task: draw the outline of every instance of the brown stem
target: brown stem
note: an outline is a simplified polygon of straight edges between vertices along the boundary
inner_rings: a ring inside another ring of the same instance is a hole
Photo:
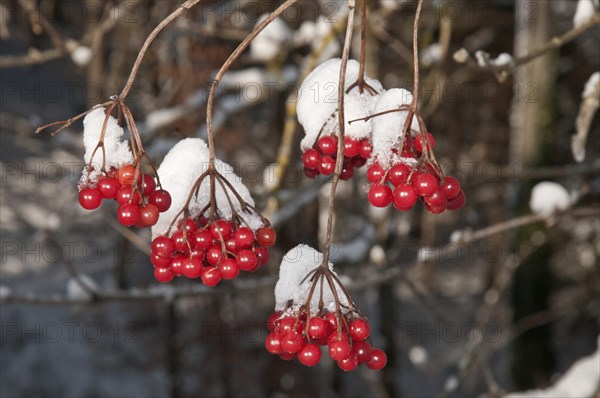
[[[207,136],[210,155],[209,162],[209,169],[214,168],[215,155],[215,151],[212,124],[212,117],[215,93],[218,86],[224,75],[256,36],[276,18],[292,5],[299,0],[288,0],[270,14],[258,25],[254,29],[239,45],[229,57],[217,73],[212,84],[207,100],[207,117],[206,115]]]
[[[180,16],[186,11],[200,2],[202,0],[188,0],[179,7],[162,21],[155,28],[146,39],[136,59],[124,88],[119,95],[119,97],[123,102],[128,94],[133,84],[139,70],[142,61],[149,47],[161,31],[169,24]]]
[[[344,103],[346,72],[351,44],[354,22],[354,18],[355,0],[348,0],[349,12],[341,64],[340,65],[338,88],[338,118],[339,126],[337,155],[336,159],[335,172],[333,177],[328,205],[328,216],[326,236],[324,247],[324,257],[321,266],[328,269],[328,264],[332,239],[334,207],[334,200],[338,182],[343,166],[343,157],[345,126]]]
[[[418,0],[413,27],[413,61],[414,73],[413,96],[413,100],[412,102],[411,107],[414,112],[417,108],[419,93],[419,67],[418,44],[418,29],[421,11],[422,10],[423,0]]]
[[[62,130],[68,127],[73,123],[78,120],[95,110],[101,107],[105,107],[114,102],[115,101],[111,100],[97,105],[84,112],[64,121],[59,121],[47,124],[39,127],[35,129],[35,134],[40,134],[46,129],[60,124],[60,127],[53,131],[51,134],[53,136]]]
[[[377,91],[365,81],[365,68],[366,48],[367,40],[366,36],[367,18],[367,0],[360,0],[361,8],[361,26],[360,30],[361,38],[360,47],[359,70],[358,76],[356,81],[351,85],[350,85],[346,91],[348,94],[353,88],[358,87],[360,94],[363,94],[365,87],[371,96],[377,94]]]
[[[348,125],[358,121],[368,121],[373,118],[384,115],[392,113],[404,111],[408,111],[409,109],[409,105],[403,105],[398,108],[388,110],[379,112],[362,118],[359,118],[348,121]]]

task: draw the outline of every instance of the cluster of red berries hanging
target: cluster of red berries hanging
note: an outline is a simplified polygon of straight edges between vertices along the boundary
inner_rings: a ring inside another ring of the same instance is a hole
[[[311,179],[321,174],[327,176],[334,173],[338,147],[338,138],[334,135],[326,135],[318,138],[313,147],[304,151],[302,155],[302,161],[305,175]],[[343,168],[339,178],[343,180],[348,180],[353,177],[355,170],[363,166],[367,161],[372,151],[372,147],[368,139],[357,140],[350,137],[345,137],[343,153],[344,155]]]
[[[465,195],[458,180],[453,177],[442,175],[435,163],[429,162],[424,153],[431,152],[436,144],[434,138],[430,133],[418,134],[415,140],[408,134],[403,149],[398,159],[386,168],[375,162],[367,168],[367,178],[371,184],[368,193],[368,200],[374,207],[385,207],[391,204],[398,210],[405,211],[412,209],[418,199],[422,200],[427,210],[435,215],[448,210],[458,210],[465,204]]]
[[[342,370],[347,371],[355,370],[359,365],[364,364],[372,370],[380,370],[386,365],[387,359],[385,352],[380,349],[373,348],[367,340],[370,336],[371,327],[366,319],[350,315],[342,316],[342,323],[339,328],[335,312],[325,312],[319,316],[311,316],[304,310],[294,315],[284,315],[280,312],[273,312],[268,321],[269,333],[266,338],[265,345],[267,351],[285,360],[292,360],[296,357],[299,362],[306,366],[314,366],[320,362],[322,354],[321,346],[326,346],[330,358],[335,361]]]
[[[211,287],[216,285],[223,279],[229,280],[237,277],[241,271],[254,272],[269,261],[269,250],[276,242],[276,233],[268,221],[256,210],[250,193],[235,174],[231,166],[217,159],[211,168],[210,153],[205,141],[189,137],[177,143],[165,157],[158,170],[164,181],[164,186],[173,196],[173,203],[170,210],[161,215],[158,224],[152,229],[153,235],[151,256],[155,278],[161,282],[168,282],[178,276],[193,279],[200,278],[204,284]]]
[[[335,272],[331,263],[324,265],[324,256],[313,248],[305,245],[299,245],[286,254],[281,262],[279,279],[275,288],[276,309],[268,319],[269,333],[264,344],[267,350],[285,360],[297,359],[306,366],[315,366],[321,359],[322,347],[326,347],[329,356],[345,371],[352,371],[362,364],[374,370],[381,370],[386,364],[387,358],[382,350],[374,348],[370,342],[371,325],[357,310],[348,293]]]
[[[183,276],[190,279],[200,278],[205,285],[211,287],[215,286],[223,279],[230,280],[236,278],[241,271],[254,272],[269,261],[269,248],[276,243],[276,231],[269,226],[260,227],[256,232],[235,220],[218,219],[211,221],[204,216],[194,219],[188,218],[184,221],[180,220],[175,231],[171,236],[161,235],[154,238],[151,244],[151,261],[154,266],[154,276],[160,282],[169,282],[176,276]]]
[[[79,203],[83,209],[92,210],[100,206],[103,199],[114,200],[118,203],[117,217],[120,223],[125,226],[150,227],[156,224],[160,213],[169,210],[171,203],[171,197],[168,191],[162,189],[159,178],[142,172],[143,157],[147,157],[155,175],[157,174],[152,161],[145,152],[129,111],[122,103],[114,102],[109,105],[106,112],[103,106],[95,108],[88,112],[83,121],[84,125],[83,141],[86,151],[84,157],[86,165],[78,185],[79,193]],[[124,130],[110,113],[117,105],[125,116],[130,130],[130,142],[123,140]]]
[[[114,199],[119,205],[117,212],[117,217],[120,223],[125,226],[150,227],[156,224],[160,213],[168,210],[171,204],[171,198],[169,193],[158,186],[153,177],[147,174],[140,174],[132,164],[125,164],[117,169],[113,167],[106,172],[100,172],[100,176],[95,183],[90,182],[89,178],[84,178],[79,187],[79,202],[82,208],[89,210],[97,209],[101,204],[102,199]],[[136,180],[136,173],[141,175]]]

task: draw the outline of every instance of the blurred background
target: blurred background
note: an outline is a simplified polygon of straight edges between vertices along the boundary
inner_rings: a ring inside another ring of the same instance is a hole
[[[273,289],[282,255],[301,242],[319,248],[324,236],[329,185],[327,179],[310,180],[302,175],[299,144],[304,132],[295,119],[295,97],[303,76],[323,60],[339,55],[348,11],[343,1],[299,1],[245,52],[221,84],[215,106],[217,156],[233,165],[279,233],[268,266],[209,290],[188,279],[158,286],[148,259],[150,231],[121,228],[114,216],[116,208],[106,204],[98,211],[86,212],[77,205],[77,184],[83,165],[82,125],[80,120],[54,137],[34,134],[35,127],[74,116],[120,92],[146,36],[181,2],[163,0],[1,1],[0,8],[1,304],[0,391],[1,397],[274,397],[325,396],[432,397],[501,396],[509,392],[552,388],[571,367],[576,378],[564,384],[588,389],[560,391],[557,396],[598,396],[598,344],[600,312],[600,220],[600,118],[594,114],[600,92],[600,79],[589,79],[600,67],[598,4],[594,1],[497,0],[491,1],[425,1],[420,32],[422,116],[436,140],[436,155],[445,171],[461,180],[468,202],[462,210],[435,216],[418,206],[410,212],[375,210],[366,201],[366,172],[338,186],[333,261],[346,280],[353,298],[373,326],[373,343],[388,353],[388,366],[378,373],[363,367],[347,375],[326,357],[312,369],[268,354],[264,348],[265,323],[274,306]],[[148,51],[128,101],[149,154],[158,162],[183,137],[205,137],[206,98],[215,72],[262,17],[281,3],[269,0],[205,1],[165,28]],[[369,1],[366,70],[386,87],[412,88],[412,27],[416,1]],[[570,193],[570,209],[559,215],[532,214],[529,203],[532,186],[541,181],[558,182]],[[501,62],[501,53],[512,54],[512,63]],[[352,55],[358,59],[358,28]]]

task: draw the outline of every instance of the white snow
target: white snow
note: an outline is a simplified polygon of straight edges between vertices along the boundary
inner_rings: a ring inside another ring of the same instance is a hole
[[[303,22],[299,29],[294,34],[293,41],[296,46],[312,45],[313,51],[318,49],[320,53],[318,54],[317,62],[322,62],[338,54],[340,50],[339,42],[333,38],[328,40],[329,42],[322,47],[325,39],[336,25],[329,19],[324,16],[319,16],[316,22],[310,21]],[[337,9],[342,11],[347,14],[347,8],[341,7]],[[344,18],[341,14],[338,18]]]
[[[480,50],[475,52],[475,57],[477,61],[479,66],[483,68],[489,65],[499,67],[504,67],[509,65],[513,62],[513,58],[511,54],[507,53],[502,53],[497,56],[497,58],[491,58],[490,55],[486,52]]]
[[[561,184],[545,181],[536,184],[532,190],[529,205],[533,213],[545,216],[548,216],[557,211],[561,211],[566,209],[571,206],[572,201],[568,192]]]
[[[596,88],[600,82],[600,72],[594,72],[589,78],[586,82],[582,94],[582,99],[586,100],[585,99],[590,97],[594,97],[596,92]]]
[[[194,184],[200,175],[208,169],[209,159],[209,151],[205,142],[197,138],[187,138],[177,143],[166,155],[157,172],[161,179],[162,188],[169,192],[172,198],[172,206],[165,212],[160,214],[157,224],[152,229],[153,236],[161,235],[166,233],[171,222],[176,215],[183,207]],[[235,173],[232,166],[217,159],[215,163],[215,168],[223,177],[229,181],[245,202],[254,207],[254,202],[248,190]],[[190,216],[195,217],[209,203],[210,193],[210,178],[206,177],[200,186],[197,197],[193,198],[190,204]],[[215,195],[220,218],[231,219],[233,214],[225,192],[215,178]],[[241,205],[229,188],[227,188],[227,193],[231,199],[235,210],[249,225],[254,231],[264,225],[261,218],[256,215],[246,212],[242,212]]]
[[[84,274],[79,274],[79,280],[72,277],[68,279],[66,286],[67,297],[71,299],[80,300],[87,300],[91,299],[91,295],[89,291],[94,291],[98,290],[97,284],[88,276]]]
[[[71,58],[74,63],[80,67],[84,67],[88,65],[93,56],[93,52],[90,47],[80,45],[75,48],[71,53]]]
[[[0,300],[4,300],[9,297],[10,297],[11,293],[11,289],[9,287],[2,285],[0,285]]]
[[[281,51],[284,45],[292,39],[292,32],[285,22],[281,18],[276,18],[260,33],[256,37],[250,44],[250,54],[255,60],[267,62],[275,58]],[[259,19],[256,26],[265,20],[268,14],[264,14]]]
[[[595,5],[593,0],[578,0],[577,6],[575,14],[573,18],[573,23],[576,28],[584,24],[590,20],[596,11]]]
[[[600,386],[600,350],[575,362],[555,384],[546,389],[540,390],[532,390],[524,392],[517,392],[506,395],[505,398],[573,398],[594,397]]]
[[[424,67],[428,67],[433,65],[439,62],[441,58],[442,53],[441,49],[441,45],[438,43],[434,43],[421,51],[420,57],[421,63]]]
[[[494,65],[499,67],[506,66],[513,62],[513,58],[511,54],[507,53],[500,53],[496,59],[492,59],[490,62]]]
[[[385,168],[389,167],[393,163],[401,161],[408,164],[414,163],[414,159],[409,159],[401,158],[390,150],[400,141],[400,134],[405,123],[408,111],[398,111],[375,117],[372,119],[373,127],[372,141],[373,149],[371,157],[371,162],[378,161]],[[398,108],[403,105],[410,105],[413,98],[411,93],[404,89],[398,88],[394,88],[387,91],[380,96],[374,109],[373,113],[377,113]],[[419,131],[418,123],[414,117],[411,126],[414,131]]]
[[[292,304],[288,312],[295,312],[306,303],[311,286],[310,278],[307,278],[302,284],[302,281],[311,271],[320,266],[323,260],[323,254],[309,246],[301,244],[287,252],[283,259],[280,267],[279,278],[275,287],[276,311],[285,311],[290,301]],[[335,304],[333,292],[326,281],[323,285],[323,297],[324,307],[331,312],[335,311]],[[310,304],[311,310],[311,315],[317,314],[320,297],[321,282],[316,288]],[[336,290],[341,304],[345,305],[349,304],[344,294],[336,283]],[[333,270],[333,264],[329,263],[329,269],[335,274]]]
[[[105,167],[107,170],[112,166],[119,167],[120,165],[133,162],[133,156],[129,147],[127,140],[122,140],[125,131],[118,125],[117,121],[114,117],[109,116],[106,127],[104,138],[104,153]],[[84,161],[89,164],[93,152],[99,141],[106,116],[104,107],[100,107],[87,114],[83,121],[84,128],[83,137],[83,143],[85,148]],[[102,159],[103,153],[100,147],[94,154],[93,162],[94,170],[90,173],[89,178],[90,182],[95,182],[99,176],[99,172],[102,165]],[[87,181],[85,169],[81,179],[82,182]]]
[[[338,87],[341,59],[335,58],[327,61],[315,68],[304,80],[300,88],[297,109],[298,121],[303,127],[306,135],[300,144],[303,150],[312,147],[319,133],[323,128],[323,135],[336,134],[339,129],[337,116],[338,104]],[[372,127],[371,121],[360,121],[349,124],[349,121],[371,115],[379,95],[372,95],[366,90],[361,94],[355,86],[345,97],[344,103],[346,127],[345,132],[348,136],[358,139],[366,137],[371,133]],[[359,63],[355,60],[349,60],[346,73],[345,90],[354,83],[358,77]],[[380,82],[365,75],[365,81],[379,93],[384,91]]]

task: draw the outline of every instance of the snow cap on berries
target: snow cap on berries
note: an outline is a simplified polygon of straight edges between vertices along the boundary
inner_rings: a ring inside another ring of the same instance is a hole
[[[88,164],[101,137],[103,127],[105,120],[107,121],[104,136],[104,152],[101,147],[96,150],[92,162],[94,169],[89,175],[89,180],[93,182],[98,178],[104,155],[105,167],[106,170],[113,166],[117,168],[124,164],[133,163],[133,156],[126,139],[121,139],[125,132],[118,124],[117,120],[110,115],[106,120],[106,114],[103,107],[99,107],[90,112],[83,120],[84,129],[83,136],[83,143],[85,148],[84,161]],[[88,180],[84,169],[84,175],[82,179]]]
[[[288,307],[288,303],[291,303],[291,312],[295,311],[305,304],[312,284],[310,277],[306,278],[308,274],[316,268],[320,266],[323,260],[323,254],[309,246],[301,244],[287,252],[282,261],[280,268],[279,278],[275,287],[276,311],[285,311]],[[335,301],[333,293],[326,280],[322,280],[316,288],[310,304],[311,310],[311,315],[316,315],[319,309],[320,292],[321,288],[320,284],[324,282],[323,287],[323,296],[324,308],[331,312],[335,311]],[[336,290],[341,304],[347,306],[349,305],[346,297],[340,287],[336,285]],[[329,269],[335,274],[333,270],[333,263],[328,263]]]
[[[383,167],[388,169],[393,163],[401,162],[410,164],[415,160],[401,158],[392,151],[394,147],[400,140],[400,135],[409,111],[399,111],[377,116],[372,119],[373,126],[372,143],[373,148],[371,158],[376,160]],[[379,98],[372,113],[378,113],[398,108],[401,106],[409,106],[413,98],[411,93],[404,89],[394,88],[385,92]],[[412,126],[412,130],[419,131],[418,121],[413,117]]]
[[[171,206],[166,212],[161,213],[157,223],[152,229],[153,237],[166,233],[172,220],[182,209],[197,178],[208,169],[209,161],[209,151],[205,142],[197,138],[187,138],[177,143],[166,155],[157,172],[160,176],[162,187],[170,193],[172,200]],[[221,186],[215,179],[215,194],[219,217],[228,220],[232,218],[233,214],[227,195],[230,199],[236,212],[247,222],[252,230],[256,230],[264,225],[260,217],[242,210],[242,206],[232,191],[228,187],[226,195]],[[240,196],[248,205],[255,206],[249,191],[234,172],[232,166],[217,159],[215,163],[215,168],[234,188]],[[198,194],[193,196],[190,206],[190,216],[194,217],[209,204],[210,192],[210,177],[206,176],[199,188]]]
[[[338,88],[341,59],[335,58],[324,62],[312,71],[304,80],[300,88],[297,109],[298,121],[303,127],[306,135],[301,143],[301,150],[311,148],[320,132],[325,135],[336,134],[339,129],[337,113],[338,107]],[[357,139],[366,138],[372,130],[371,121],[356,121],[350,124],[349,121],[370,116],[377,101],[378,95],[384,91],[380,82],[365,75],[365,81],[378,93],[372,96],[366,88],[361,95],[357,86],[344,96],[345,132],[347,136]],[[359,75],[359,63],[355,60],[349,60],[347,65],[346,78],[344,87],[346,91],[357,79]]]

